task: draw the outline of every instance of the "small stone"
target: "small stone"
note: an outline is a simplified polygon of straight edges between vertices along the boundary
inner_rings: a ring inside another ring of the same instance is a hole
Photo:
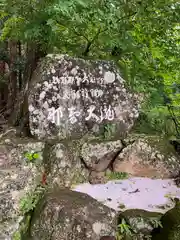
[[[105,172],[101,172],[91,171],[89,177],[89,182],[92,184],[100,184],[108,182],[107,181],[105,177]]]
[[[3,140],[6,141],[4,142],[8,144],[12,142],[10,141],[12,140],[8,139]]]

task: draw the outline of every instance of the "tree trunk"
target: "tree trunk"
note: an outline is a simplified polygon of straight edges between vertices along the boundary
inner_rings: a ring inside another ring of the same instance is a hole
[[[0,61],[0,110],[1,110],[4,104],[3,94],[4,88],[3,89],[4,83],[3,79],[4,81],[5,70],[5,62],[4,61]]]
[[[20,127],[19,132],[22,133],[27,136],[30,136],[29,121],[28,102],[28,97],[29,91],[28,87],[30,84],[32,75],[34,71],[37,66],[39,59],[46,56],[46,53],[42,51],[41,50],[40,46],[39,46],[35,44],[30,44],[27,46],[26,55],[26,59],[27,59],[25,67],[23,74],[23,83],[22,87],[23,91],[21,94],[21,97],[17,103],[16,109],[15,109],[14,113],[11,118],[12,124]]]
[[[21,65],[18,73],[18,84],[19,90],[18,88],[19,92],[22,90],[22,72]],[[19,59],[22,59],[22,54],[21,43],[19,40],[18,45],[18,51]]]
[[[15,65],[17,57],[17,42],[13,40],[10,40],[9,43],[10,62],[9,69],[10,67],[10,72],[8,86],[8,99],[7,108],[10,114],[12,113],[14,108],[14,104],[16,100],[17,90],[17,70],[15,69]]]
[[[8,46],[7,42],[5,42],[0,45],[0,110],[1,114],[2,112],[4,113],[7,108],[8,92],[8,88],[9,70],[9,61],[8,50]]]

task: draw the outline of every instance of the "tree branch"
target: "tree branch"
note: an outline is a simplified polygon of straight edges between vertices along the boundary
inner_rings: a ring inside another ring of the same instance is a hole
[[[79,33],[74,29],[76,28],[73,29],[76,35],[79,36],[80,36],[86,39],[87,42],[89,42],[89,40],[86,36]]]
[[[83,37],[87,42],[87,45],[85,50],[82,55],[84,56],[88,56],[88,54],[90,50],[90,48],[94,42],[99,36],[102,33],[107,31],[108,29],[108,27],[106,27],[106,28],[102,30],[100,28],[95,35],[92,39],[93,40],[90,40],[84,35],[78,33],[75,29],[75,28],[73,29],[76,35],[79,36]],[[117,23],[125,19],[136,15],[137,12],[134,12],[128,15],[129,16],[124,16],[121,18],[117,19],[116,23]],[[112,22],[109,24],[111,25],[114,23]]]
[[[90,50],[90,48],[93,43],[98,37],[101,32],[101,29],[98,30],[98,31],[91,41],[88,41],[86,48],[83,54],[81,55],[86,56],[87,56]]]

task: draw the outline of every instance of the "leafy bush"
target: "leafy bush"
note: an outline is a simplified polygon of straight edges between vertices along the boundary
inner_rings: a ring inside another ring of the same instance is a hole
[[[176,130],[175,125],[166,107],[156,107],[154,108],[153,108],[148,111],[141,112],[140,116],[136,124],[135,125],[133,130],[137,132],[148,134],[161,134],[169,136],[175,135],[176,134]]]
[[[35,191],[28,192],[25,196],[20,199],[20,211],[23,213],[21,214],[25,214],[29,212],[34,209],[39,201],[42,197],[45,191],[45,187],[37,186],[35,190]]]
[[[128,173],[124,172],[109,172],[111,173],[107,173],[106,176],[109,180],[113,180],[117,179],[118,180],[127,179],[129,177]]]

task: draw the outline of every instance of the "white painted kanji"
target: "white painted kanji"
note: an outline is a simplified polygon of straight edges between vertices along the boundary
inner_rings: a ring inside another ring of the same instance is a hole
[[[50,109],[48,109],[48,115],[47,119],[51,122],[57,124],[55,125],[60,126],[61,122],[61,119],[63,116],[62,108],[60,107],[56,109],[53,107]]]
[[[71,97],[73,100],[78,99],[80,99],[81,95],[80,94],[80,90],[77,91],[73,90],[72,90],[70,99]]]
[[[86,121],[91,120],[89,119],[94,118],[97,122],[101,119],[94,113],[93,113],[96,107],[97,106],[91,105],[89,109],[87,111],[89,115],[85,118]]]
[[[114,109],[113,109],[111,105],[109,105],[108,109],[106,106],[104,109],[105,115],[105,119],[110,120],[108,121],[112,121],[114,119],[115,115]]]
[[[90,90],[92,97],[97,97],[95,98],[102,97],[103,93],[104,92],[100,89],[92,89]]]
[[[115,115],[114,109],[110,105],[108,106],[100,107],[99,112],[100,110],[100,116],[97,116],[94,112],[96,108],[96,106],[95,105],[91,105],[87,110],[88,116],[86,116],[85,120],[88,121],[93,118],[96,122],[100,123],[105,119],[111,121],[114,119]],[[51,122],[57,124],[55,125],[59,126],[61,125],[61,121],[63,116],[63,112],[61,107],[60,107],[56,109],[53,107],[50,109],[48,109],[48,115],[47,120]],[[68,108],[69,116],[69,120],[71,124],[75,124],[78,120],[78,118],[81,114],[82,111],[77,110],[75,106]]]
[[[100,108],[100,118],[99,123],[101,123],[104,119],[104,113],[102,105]]]
[[[88,110],[87,110],[89,115],[87,115],[89,116],[85,118],[86,121],[91,120],[89,119],[93,118],[99,123],[100,123],[105,119],[111,121],[114,119],[115,115],[114,108],[113,110],[112,106],[108,105],[110,106],[106,107],[108,106],[100,107],[100,117],[97,116],[94,112],[94,111],[96,107],[93,105],[92,104]]]
[[[71,123],[72,124],[76,123],[78,121],[77,116],[78,118],[81,114],[81,112],[80,111],[76,111],[76,108],[74,107],[70,107],[72,108],[68,108],[69,114],[69,119]]]
[[[81,94],[83,98],[89,98],[88,90],[86,89],[81,89]]]
[[[62,99],[67,100],[69,100],[71,97],[71,93],[69,88],[68,88],[64,90],[63,94]]]

